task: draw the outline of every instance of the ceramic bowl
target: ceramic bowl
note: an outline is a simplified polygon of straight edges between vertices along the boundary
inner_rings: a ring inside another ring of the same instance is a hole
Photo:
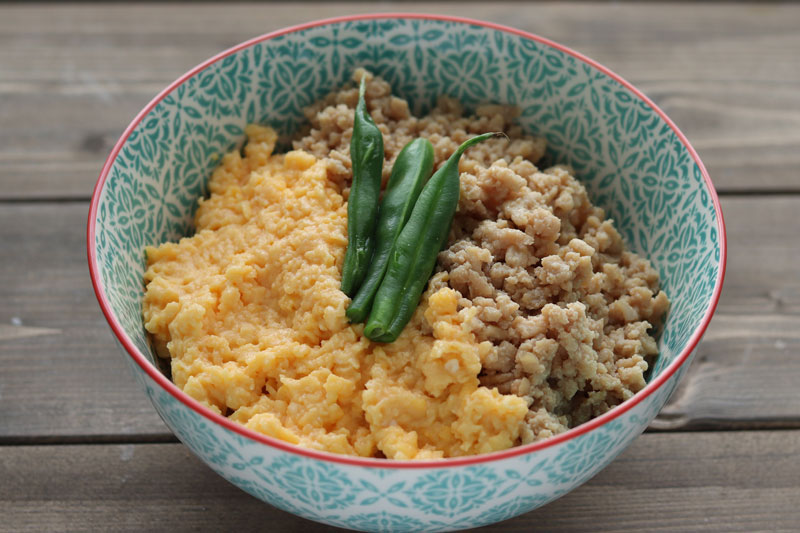
[[[321,21],[278,31],[243,43],[199,65],[167,87],[130,124],[106,161],[92,198],[88,224],[89,267],[99,303],[134,374],[162,418],[179,439],[221,476],[263,501],[297,515],[336,526],[375,531],[441,531],[485,525],[525,513],[569,492],[602,470],[644,430],[666,402],[690,364],[693,352],[713,313],[721,289],[725,262],[725,232],[717,195],[699,158],[677,127],[642,93],[607,69],[565,47],[525,32],[478,21],[419,15],[367,15]],[[303,123],[302,108],[346,82],[356,66],[364,66],[384,77],[417,114],[427,111],[441,94],[453,95],[468,107],[485,102],[516,104],[522,110],[518,122],[529,132],[547,137],[551,161],[571,164],[592,198],[612,216],[630,248],[652,260],[673,303],[659,340],[660,354],[644,390],[606,414],[552,439],[487,455],[423,462],[352,458],[303,449],[248,430],[208,410],[175,387],[159,370],[141,318],[145,247],[190,234],[193,210],[220,155],[243,142],[243,127],[250,122],[269,124],[288,136]]]

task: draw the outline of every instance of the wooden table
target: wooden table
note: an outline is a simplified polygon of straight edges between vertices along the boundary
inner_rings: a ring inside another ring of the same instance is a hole
[[[90,286],[85,256],[85,225],[89,196],[104,159],[129,120],[166,84],[210,55],[255,35],[308,20],[376,9],[368,4],[278,3],[263,5],[78,5],[0,5],[0,360],[0,531],[160,530],[306,530],[315,525],[263,504],[216,476],[171,435],[131,377],[103,319]],[[686,380],[648,431],[600,475],[550,506],[493,527],[499,531],[800,531],[800,201],[800,5],[579,3],[532,5],[517,3],[461,3],[380,4],[379,9],[452,13],[517,26],[571,46],[618,72],[654,99],[685,132],[703,158],[722,198],[730,245],[728,273],[721,302]]]

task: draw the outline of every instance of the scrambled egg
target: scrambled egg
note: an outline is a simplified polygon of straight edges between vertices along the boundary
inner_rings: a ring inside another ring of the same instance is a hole
[[[273,156],[276,134],[269,128],[249,126],[244,158],[236,151],[227,154],[210,180],[211,197],[201,202],[196,215],[196,235],[147,249],[148,265],[143,313],[147,330],[151,332],[160,353],[171,358],[172,377],[177,386],[207,407],[253,430],[300,446],[342,454],[399,459],[425,459],[468,455],[505,449],[517,444],[528,407],[523,398],[480,386],[478,378],[482,359],[492,350],[489,341],[478,342],[469,326],[478,308],[458,309],[458,293],[445,285],[447,273],[436,274],[413,318],[396,343],[372,344],[363,334],[363,325],[349,325],[344,312],[350,299],[338,289],[346,244],[347,206],[337,185],[329,180],[325,161],[301,150]]]

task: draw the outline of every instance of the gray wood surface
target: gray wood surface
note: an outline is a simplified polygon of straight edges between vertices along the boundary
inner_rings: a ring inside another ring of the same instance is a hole
[[[118,351],[94,295],[88,273],[85,248],[85,225],[88,207],[85,202],[23,203],[0,204],[0,242],[5,253],[0,266],[0,397],[0,439],[15,442],[37,436],[37,442],[58,436],[68,438],[138,436],[168,431],[134,381],[131,373]]]
[[[444,3],[272,3],[235,5],[219,4],[149,6],[67,5],[0,6],[0,94],[4,127],[0,132],[0,198],[88,198],[105,156],[130,120],[159,90],[204,59],[243,40],[287,26],[321,18],[374,11],[411,11],[455,14],[514,26],[563,43],[611,68],[646,92],[672,117],[698,149],[720,190],[800,190],[796,169],[800,163],[800,66],[796,55],[800,47],[800,5],[694,4],[579,3],[534,5],[514,2]]]
[[[644,434],[612,464],[593,479],[558,501],[525,515],[478,531],[527,531],[548,532],[603,531],[612,532],[795,531],[800,519],[800,490],[796,481],[800,476],[800,432],[751,432]],[[313,524],[258,501],[221,479],[180,444],[116,445],[14,446],[5,448],[0,456],[0,472],[12,472],[0,486],[0,531],[140,531],[145,530],[178,531],[342,531]]]
[[[0,242],[14,250],[0,265],[0,358],[4,365],[0,378],[0,442],[47,442],[60,439],[168,439],[170,434],[133,380],[95,301],[86,269],[82,227],[87,211],[83,202],[62,203],[12,203],[0,207]],[[800,389],[796,386],[800,370],[800,271],[797,267],[795,249],[789,245],[800,232],[800,196],[723,197],[730,246],[728,275],[718,311],[698,349],[696,360],[675,396],[653,424],[653,429],[751,428],[800,428]]]
[[[274,2],[266,4],[0,4],[0,531],[256,530],[305,531],[313,524],[258,502],[216,476],[174,439],[133,380],[95,301],[85,264],[85,225],[89,195],[106,155],[131,118],[167,83],[212,54],[258,34],[314,19],[370,11],[410,11],[448,13],[511,25],[562,42],[606,65],[641,88],[671,116],[696,147],[721,192],[729,239],[728,275],[718,311],[698,349],[696,360],[679,389],[648,431],[604,472],[571,494],[542,509],[490,529],[504,531],[797,531],[800,525],[800,275],[797,247],[800,230],[800,31],[800,4],[720,3],[544,3],[502,2],[397,4]]]

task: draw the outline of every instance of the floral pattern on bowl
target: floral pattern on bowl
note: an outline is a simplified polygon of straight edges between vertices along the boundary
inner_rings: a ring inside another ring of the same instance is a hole
[[[635,89],[602,67],[558,45],[518,31],[475,21],[417,15],[376,15],[324,21],[271,34],[237,46],[193,70],[162,93],[134,120],[108,159],[97,185],[89,217],[89,264],[98,299],[137,378],[165,422],[186,445],[218,473],[252,495],[292,513],[329,524],[370,531],[443,531],[489,524],[530,511],[572,490],[600,471],[644,429],[664,405],[690,363],[692,352],[716,305],[724,272],[725,236],[718,201],[702,164],[679,131]],[[414,464],[347,458],[302,449],[253,433],[197,405],[160,374],[141,317],[145,247],[190,234],[193,211],[220,156],[242,142],[244,126],[252,121],[273,125],[285,141],[303,122],[302,108],[343,84],[356,66],[364,66],[389,80],[395,93],[409,100],[415,114],[425,113],[441,93],[456,97],[468,107],[485,102],[515,103],[522,111],[518,122],[529,132],[547,137],[549,161],[571,164],[595,203],[603,207],[616,222],[629,247],[652,260],[673,303],[659,342],[660,352],[647,388],[622,406],[582,426],[547,441],[484,456]]]

